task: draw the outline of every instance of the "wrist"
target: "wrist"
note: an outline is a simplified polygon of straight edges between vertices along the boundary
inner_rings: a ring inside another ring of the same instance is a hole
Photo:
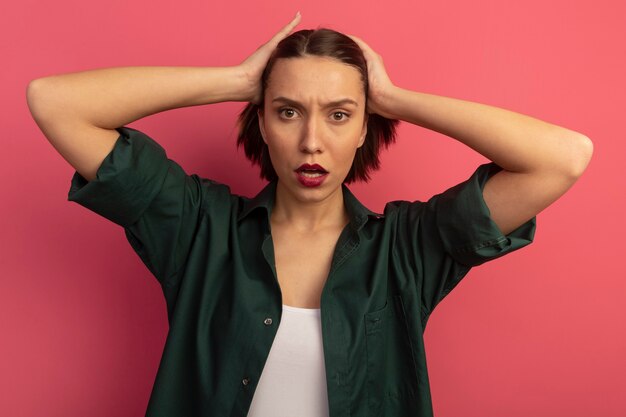
[[[395,108],[398,102],[398,97],[402,89],[393,85],[392,85],[386,89],[387,90],[382,91],[377,95],[377,99],[372,104],[372,111],[377,114],[389,119],[398,119],[398,113]]]
[[[249,102],[253,101],[257,92],[257,88],[250,75],[242,66],[238,65],[238,66],[227,67],[229,74],[229,78],[232,84],[231,85],[232,96],[229,101],[244,102]]]

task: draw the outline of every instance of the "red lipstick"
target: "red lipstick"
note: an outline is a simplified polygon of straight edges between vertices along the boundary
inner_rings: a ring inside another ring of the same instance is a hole
[[[323,167],[318,164],[303,164],[295,170],[296,177],[301,184],[306,187],[316,187],[321,185],[329,173]]]

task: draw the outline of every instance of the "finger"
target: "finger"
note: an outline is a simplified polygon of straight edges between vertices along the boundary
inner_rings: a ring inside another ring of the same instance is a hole
[[[361,39],[356,36],[352,35],[348,35],[350,34],[346,35],[349,37],[357,43],[362,44],[360,43],[364,43]]]
[[[276,41],[277,44],[282,38],[283,38],[287,36],[295,26],[299,23],[301,19],[301,15],[300,12],[297,12],[294,18],[286,25],[273,37],[272,37],[271,41]]]
[[[363,49],[367,50],[371,50],[371,48],[361,39],[353,35],[347,35],[352,39]]]
[[[371,61],[375,60],[380,58],[380,57],[369,45],[359,38],[355,36],[349,35],[348,36],[350,37],[354,40],[361,49],[366,59],[366,60]]]

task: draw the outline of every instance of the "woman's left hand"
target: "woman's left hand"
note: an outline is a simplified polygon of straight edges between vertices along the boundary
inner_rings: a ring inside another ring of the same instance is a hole
[[[352,35],[347,35],[357,43],[362,50],[367,63],[369,88],[367,100],[368,101],[367,108],[367,113],[375,113],[390,119],[394,118],[388,107],[387,103],[389,102],[395,86],[391,81],[385,69],[382,57],[378,54],[361,39]]]

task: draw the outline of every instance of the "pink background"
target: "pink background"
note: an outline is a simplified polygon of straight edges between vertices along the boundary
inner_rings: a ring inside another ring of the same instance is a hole
[[[383,56],[392,81],[401,87],[503,107],[584,133],[594,141],[595,153],[586,173],[565,196],[539,215],[535,242],[526,248],[476,269],[440,304],[430,320],[425,336],[436,416],[615,417],[626,415],[626,274],[623,267],[625,226],[624,157],[626,150],[624,127],[626,56],[626,3],[620,0],[430,1],[399,1],[394,4],[361,0],[301,2],[187,1],[26,1],[6,3],[0,17],[1,74],[2,84],[0,122],[5,132],[0,163],[2,198],[0,221],[0,416],[143,416],[167,335],[166,306],[157,282],[128,245],[122,229],[66,199],[73,170],[51,147],[30,116],[24,95],[29,80],[47,75],[110,66],[158,65],[177,66],[218,66],[238,64],[301,9],[303,16],[299,29],[325,26],[361,37]],[[235,145],[234,121],[243,103],[225,103],[177,110],[154,115],[131,124],[154,138],[188,171],[229,184],[236,193],[253,196],[263,184]],[[380,210],[389,199],[425,199],[467,178],[485,158],[446,136],[403,122],[397,145],[382,156],[383,168],[368,185],[353,185],[353,192],[372,209]]]

